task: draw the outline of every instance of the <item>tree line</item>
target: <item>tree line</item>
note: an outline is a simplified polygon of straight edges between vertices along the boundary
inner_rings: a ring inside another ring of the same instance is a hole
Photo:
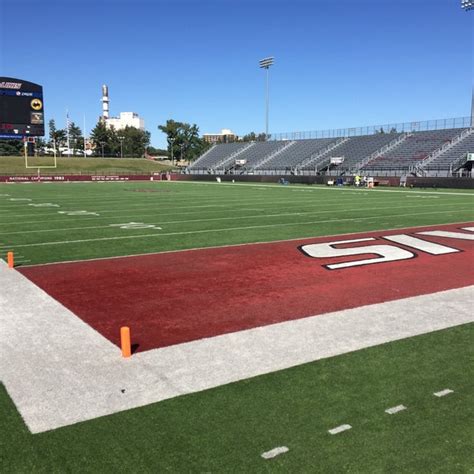
[[[168,119],[164,125],[158,125],[158,129],[167,136],[167,150],[162,150],[150,146],[150,132],[128,126],[122,129],[117,130],[113,127],[107,127],[103,120],[99,120],[95,127],[91,130],[90,137],[86,142],[86,152],[87,156],[121,157],[166,156],[174,162],[187,161],[194,161],[211,146],[199,135],[199,127],[195,124],[191,124]],[[36,148],[41,152],[52,153],[55,149],[58,155],[65,154],[69,156],[83,156],[85,142],[83,132],[79,126],[73,122],[69,122],[69,149],[68,145],[68,132],[66,128],[58,128],[53,118],[48,123],[49,133],[47,138],[36,138]],[[0,155],[19,155],[22,151],[22,142],[17,140],[0,140]],[[246,142],[255,141],[265,141],[268,137],[263,133],[250,132],[237,140]]]

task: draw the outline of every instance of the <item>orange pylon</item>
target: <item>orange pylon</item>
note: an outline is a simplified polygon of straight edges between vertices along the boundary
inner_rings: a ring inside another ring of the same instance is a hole
[[[14,267],[14,255],[12,251],[9,251],[7,254],[7,261],[9,269]]]
[[[130,328],[128,327],[121,327],[120,332],[121,343],[122,357],[127,358],[131,356],[131,345]]]

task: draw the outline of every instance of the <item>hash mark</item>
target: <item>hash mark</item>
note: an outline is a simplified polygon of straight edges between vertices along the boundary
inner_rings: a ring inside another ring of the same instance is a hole
[[[332,429],[328,430],[329,433],[333,435],[348,430],[352,428],[352,426],[348,424],[345,424],[341,425]]]
[[[397,405],[399,406],[392,407],[385,410],[385,413],[392,414],[394,414],[407,409],[408,408],[403,405]]]
[[[445,389],[438,392],[434,392],[433,395],[437,397],[441,397],[445,396],[454,392],[453,390],[449,389]]]
[[[261,457],[265,459],[271,459],[281,454],[285,453],[289,451],[289,448],[285,446],[280,446],[282,447],[277,447],[269,451],[265,452],[261,454]]]

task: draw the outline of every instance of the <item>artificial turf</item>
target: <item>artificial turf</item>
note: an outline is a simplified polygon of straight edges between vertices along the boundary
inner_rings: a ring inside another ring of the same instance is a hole
[[[31,436],[4,389],[0,390],[0,404],[2,423],[0,453],[2,472],[362,472],[437,472],[444,473],[469,472],[474,462],[472,443],[474,432],[472,421],[473,383],[468,367],[473,357],[472,341],[474,325],[470,324],[390,343],[197,393],[44,433]],[[263,460],[260,454],[278,446],[288,446],[289,452],[271,460]],[[333,436],[327,430],[344,423],[352,425],[352,430]],[[385,413],[386,408],[404,404],[408,409],[395,415]],[[455,392],[441,399],[432,393],[447,388]]]
[[[420,336],[313,363],[40,434],[31,435],[4,389],[0,390],[0,467],[3,472],[316,472],[468,472],[472,467],[472,376],[468,368],[472,358],[472,324]],[[128,183],[52,184],[0,184],[0,256],[13,249],[19,264],[46,263],[295,238],[473,221],[473,192],[465,191],[329,188],[310,186],[277,186],[206,183],[132,182]],[[262,460],[261,453],[284,444],[290,451],[270,461]],[[333,437],[326,431],[343,423],[350,423],[354,428]],[[384,409],[403,403],[408,409],[396,415],[386,415]],[[432,392],[451,387],[454,393],[438,400]],[[122,228],[118,225],[132,222],[161,228]],[[96,213],[78,215],[77,210]]]
[[[159,252],[182,249],[267,241],[436,224],[473,221],[473,192],[377,189],[371,190],[349,188],[335,189],[312,186],[276,186],[206,183],[135,182],[131,183],[43,184],[0,184],[0,255],[12,249],[18,256],[18,263],[32,264]],[[143,224],[133,228],[120,226],[131,222]]]

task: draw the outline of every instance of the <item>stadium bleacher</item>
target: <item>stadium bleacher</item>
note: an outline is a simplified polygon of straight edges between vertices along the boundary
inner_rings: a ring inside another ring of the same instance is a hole
[[[324,148],[336,140],[331,138],[332,139],[307,139],[294,141],[292,146],[262,165],[262,169],[284,170],[293,168]],[[259,169],[258,165],[255,169]]]
[[[471,129],[469,134],[466,134],[466,136],[456,144],[441,153],[433,160],[425,166],[422,165],[424,169],[448,169],[451,165],[455,167],[456,165],[460,164],[467,153],[474,152],[474,129]]]
[[[380,134],[364,136],[352,137],[347,141],[329,152],[319,161],[319,167],[327,166],[330,162],[330,157],[343,157],[342,169],[350,169],[356,167],[362,160],[391,142],[396,139],[401,135],[396,133],[391,133],[387,134]],[[302,169],[311,169],[311,165],[308,165]]]
[[[377,157],[365,165],[362,169],[367,170],[402,169],[407,169],[423,161],[431,153],[453,139],[463,131],[462,129],[447,129],[445,130],[439,130],[413,133],[406,138],[401,144],[388,152]]]
[[[232,143],[220,144],[212,147],[192,164],[188,169],[199,169],[212,168],[218,163],[228,158],[233,154],[246,147],[249,143],[237,142]]]
[[[297,139],[291,140],[272,140],[265,142],[239,142],[215,145],[186,169],[188,173],[208,173],[214,171],[235,173],[269,174],[308,173],[330,169],[333,174],[361,171],[373,174],[380,172],[385,174],[390,170],[401,175],[415,169],[423,169],[450,170],[468,152],[474,152],[474,129],[464,128],[449,128],[440,130],[416,131],[405,133],[378,133],[341,138]],[[332,157],[344,157],[342,164],[330,167]],[[236,160],[243,160],[241,165],[236,164]]]

